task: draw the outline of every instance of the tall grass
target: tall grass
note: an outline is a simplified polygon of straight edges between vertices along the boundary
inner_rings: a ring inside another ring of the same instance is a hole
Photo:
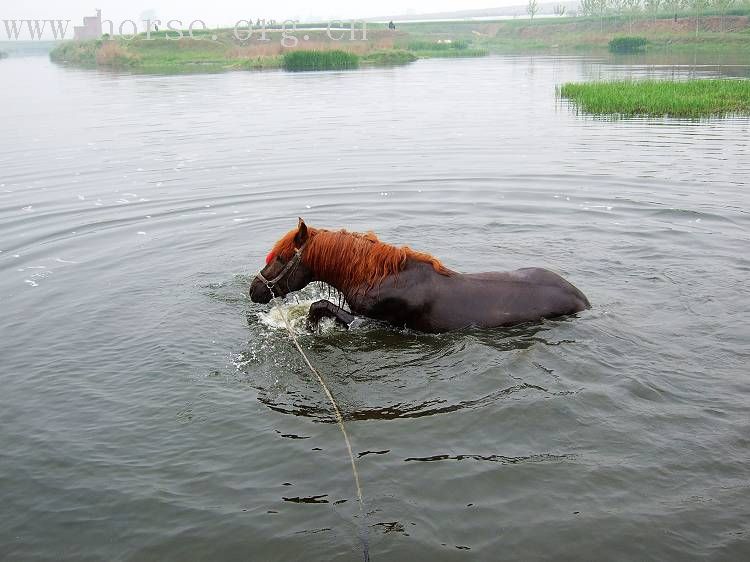
[[[285,70],[294,71],[310,71],[331,70],[354,69],[359,67],[359,56],[353,53],[340,50],[319,51],[315,50],[296,50],[284,54],[282,66]]]
[[[750,115],[750,80],[717,80],[659,81],[650,80],[646,81],[622,81],[579,83],[568,83],[558,88],[558,95],[571,101],[585,113],[632,116],[639,115],[654,116],[690,117],[690,118],[733,115]]]
[[[122,67],[131,66],[138,63],[139,57],[125,48],[118,41],[105,41],[96,53],[96,63],[101,66]]]

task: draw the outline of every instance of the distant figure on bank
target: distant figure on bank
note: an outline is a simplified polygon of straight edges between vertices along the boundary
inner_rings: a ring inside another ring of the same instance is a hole
[[[388,25],[388,29],[391,30],[395,30],[396,28],[396,27],[393,21],[390,21]]]

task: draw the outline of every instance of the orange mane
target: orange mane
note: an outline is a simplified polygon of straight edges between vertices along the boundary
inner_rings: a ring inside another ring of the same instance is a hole
[[[332,231],[308,227],[308,241],[304,252],[303,263],[315,272],[316,276],[324,279],[345,292],[365,284],[370,288],[380,283],[389,275],[397,274],[405,268],[408,259],[431,264],[435,271],[443,275],[449,275],[453,272],[447,268],[436,258],[429,254],[415,251],[407,246],[398,247],[381,242],[373,232],[359,233],[344,230]],[[298,229],[294,229],[288,233],[275,244],[272,252],[281,256],[287,260],[291,258],[295,250],[294,239]]]

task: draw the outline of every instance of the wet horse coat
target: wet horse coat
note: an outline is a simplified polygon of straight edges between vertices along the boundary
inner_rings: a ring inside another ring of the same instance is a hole
[[[308,228],[300,218],[299,226],[277,242],[267,260],[267,264],[250,285],[250,295],[253,302],[266,303],[276,296],[282,296],[302,288],[311,281],[323,281],[341,291],[350,307],[352,314],[325,300],[314,302],[307,317],[312,328],[325,316],[347,325],[358,315],[385,321],[393,325],[428,332],[443,332],[472,326],[481,327],[504,326],[573,314],[590,307],[587,298],[573,285],[555,273],[541,268],[525,268],[514,271],[464,274],[447,269],[435,257],[403,247],[399,248],[383,243],[370,233],[364,234]]]

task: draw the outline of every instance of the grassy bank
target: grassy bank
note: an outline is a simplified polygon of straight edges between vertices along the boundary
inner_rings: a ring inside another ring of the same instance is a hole
[[[232,29],[194,31],[192,39],[187,33],[179,40],[168,40],[164,32],[153,32],[150,39],[141,34],[130,40],[120,38],[61,43],[50,55],[53,61],[80,66],[126,69],[135,72],[210,72],[230,70],[282,68],[285,54],[299,50],[312,51],[344,51],[358,58],[360,64],[381,65],[407,64],[418,58],[483,56],[489,53],[523,53],[546,52],[562,53],[605,52],[610,42],[624,36],[643,38],[645,53],[736,54],[750,56],[750,8],[734,9],[731,15],[650,14],[544,18],[491,21],[466,21],[401,23],[396,31],[387,30],[383,24],[368,24],[367,37],[350,40],[349,32],[335,31],[341,39],[333,40],[325,30],[302,26],[292,33],[270,28],[261,41],[258,32],[246,41],[237,40]],[[289,33],[297,39],[296,43],[288,38]]]
[[[422,22],[401,24],[398,29],[409,34],[413,41],[447,38],[470,41],[472,49],[483,49],[493,53],[515,53],[556,52],[569,53],[606,51],[610,41],[619,36],[638,36],[648,40],[647,51],[714,53],[750,53],[750,8],[740,8],[725,16],[708,14],[697,16],[688,13],[668,14],[606,15],[602,16],[545,18],[490,21]]]
[[[369,29],[365,40],[360,36],[355,40],[344,39],[332,40],[325,30],[299,30],[294,34],[299,41],[295,44],[290,39],[285,42],[281,31],[268,30],[263,42],[257,37],[247,41],[238,41],[232,30],[194,32],[194,36],[173,40],[154,32],[149,39],[143,34],[129,40],[120,38],[64,42],[51,52],[50,57],[55,62],[87,67],[101,67],[128,70],[134,72],[208,72],[276,68],[296,70],[357,68],[360,64],[389,66],[409,63],[423,57],[440,56],[477,56],[487,54],[487,50],[474,48],[472,43],[465,41],[450,42],[442,39],[430,38],[411,45],[408,33],[383,29]]]
[[[229,70],[242,70],[278,68],[282,65],[281,53],[265,52],[252,53],[242,51],[240,47],[234,48],[224,42],[195,39],[182,39],[178,41],[140,37],[131,40],[111,39],[66,42],[61,44],[50,53],[51,61],[89,68],[99,67],[148,73],[197,72],[219,72]]]
[[[683,82],[669,81],[627,81],[576,83],[568,83],[560,87],[558,91],[559,96],[570,100],[582,111],[595,114],[634,116],[638,115],[684,117],[696,118],[701,117],[735,115],[750,115],[750,80],[692,80]]]
[[[473,47],[469,40],[463,39],[425,37],[418,40],[412,40],[407,43],[404,48],[418,57],[426,58],[447,57],[466,57],[485,56],[489,52],[485,49]]]

